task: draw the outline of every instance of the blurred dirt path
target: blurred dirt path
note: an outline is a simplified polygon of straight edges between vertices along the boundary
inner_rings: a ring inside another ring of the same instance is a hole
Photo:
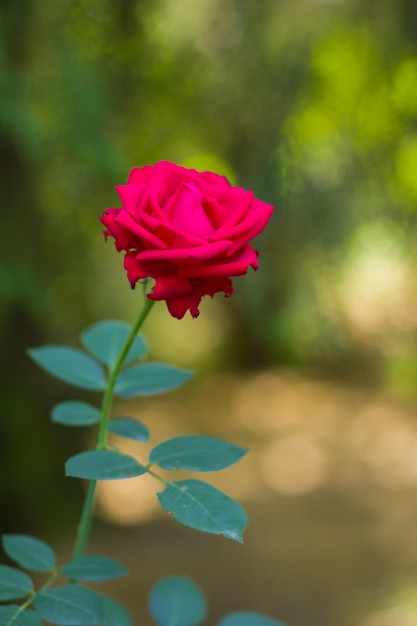
[[[106,522],[100,526],[90,552],[98,551],[121,560],[132,574],[106,588],[127,604],[134,615],[134,625],[151,626],[150,618],[144,612],[147,591],[163,575],[178,573],[193,577],[208,595],[210,613],[207,624],[214,624],[222,614],[235,610],[256,610],[274,616],[289,626],[407,626],[417,623],[413,597],[404,600],[405,585],[417,599],[417,407],[377,391],[335,385],[280,371],[269,371],[247,377],[221,376],[202,383],[197,380],[184,391],[137,404],[132,414],[132,404],[119,404],[116,413],[135,416],[148,425],[153,435],[149,445],[114,441],[120,448],[144,461],[144,452],[166,437],[194,433],[215,435],[250,448],[250,452],[239,464],[223,472],[200,476],[239,500],[248,511],[250,521],[243,546],[182,527],[160,511],[155,494],[160,486],[148,477],[102,484],[99,494],[99,513]],[[176,480],[188,475],[177,472]]]

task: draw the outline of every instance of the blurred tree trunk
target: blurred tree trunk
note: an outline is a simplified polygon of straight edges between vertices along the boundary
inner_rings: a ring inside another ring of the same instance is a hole
[[[38,301],[44,274],[48,269],[42,244],[43,234],[43,221],[36,197],[35,177],[24,142],[25,133],[24,104],[19,96],[21,84],[30,68],[30,48],[35,28],[34,2],[30,0],[2,0],[0,4],[2,13],[0,32],[0,48],[3,64],[0,68],[0,180],[2,208],[2,226],[0,230],[0,322],[3,328],[0,337],[1,360],[0,373],[2,384],[2,416],[0,420],[0,469],[2,477],[1,486],[0,532],[34,532],[47,512],[41,508],[44,498],[39,497],[46,489],[43,483],[46,475],[48,460],[43,451],[45,443],[48,408],[51,404],[45,384],[39,385],[38,371],[31,377],[21,375],[28,370],[28,359],[24,349],[43,342],[43,326],[36,320],[41,318]]]

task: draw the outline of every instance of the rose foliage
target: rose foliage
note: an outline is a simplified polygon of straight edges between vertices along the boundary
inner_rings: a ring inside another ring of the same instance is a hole
[[[193,317],[198,317],[201,298],[206,295],[212,296],[219,291],[229,297],[233,292],[231,278],[246,274],[250,265],[254,269],[258,269],[258,253],[248,243],[264,229],[273,211],[273,206],[255,198],[252,192],[231,185],[225,177],[209,172],[202,172],[181,167],[166,160],[155,164],[133,169],[130,174],[127,184],[116,187],[123,204],[122,208],[110,208],[104,211],[101,221],[106,226],[105,237],[112,236],[118,251],[125,251],[124,266],[133,288],[140,279],[152,278],[156,281],[152,291],[148,296],[151,300],[165,300],[170,314],[180,320],[189,309]]]

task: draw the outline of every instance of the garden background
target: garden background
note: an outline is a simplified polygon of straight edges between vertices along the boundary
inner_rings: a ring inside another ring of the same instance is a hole
[[[244,547],[182,528],[158,509],[154,486],[146,477],[106,484],[99,492],[97,530],[91,549],[123,561],[133,575],[108,587],[131,608],[135,624],[150,625],[144,606],[147,592],[156,579],[171,572],[193,576],[209,595],[212,622],[227,610],[261,610],[292,626],[411,626],[417,619],[417,278],[416,274],[417,168],[417,5],[414,0],[40,0],[3,0],[0,5],[0,178],[1,192],[0,275],[1,417],[0,421],[1,531],[31,533],[57,545],[62,555],[68,554],[83,495],[78,481],[63,477],[63,461],[89,444],[92,433],[67,431],[48,422],[52,404],[81,395],[44,375],[25,355],[25,348],[46,343],[76,344],[78,333],[100,318],[133,319],[140,303],[140,290],[131,291],[112,241],[104,244],[99,216],[105,208],[120,205],[113,185],[125,183],[130,168],[165,159],[190,167],[217,171],[277,207],[272,223],[256,242],[261,254],[260,271],[234,281],[235,296],[203,301],[199,319],[173,320],[162,303],[156,306],[145,328],[153,357],[196,370],[196,378],[184,390],[136,404],[133,412],[151,428],[153,445],[166,436],[193,432],[222,436],[253,450],[239,465],[209,480],[235,497],[249,510],[250,522]],[[128,452],[141,455],[140,443]]]

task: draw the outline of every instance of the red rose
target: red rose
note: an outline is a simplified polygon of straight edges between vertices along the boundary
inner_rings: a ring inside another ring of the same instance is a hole
[[[247,243],[264,229],[272,214],[273,207],[255,198],[252,192],[231,185],[225,177],[209,172],[202,172],[184,168],[167,161],[162,161],[153,166],[132,169],[126,185],[116,187],[124,207],[107,209],[100,219],[106,227],[105,235],[114,237],[117,251],[125,250],[124,266],[132,287],[141,279],[152,277],[157,282],[148,298],[155,300],[165,300],[171,315],[181,320],[188,308],[194,318],[200,313],[198,307],[202,297],[223,291],[229,297],[233,291],[230,277],[246,274],[249,266],[256,270],[258,266],[258,253]]]

